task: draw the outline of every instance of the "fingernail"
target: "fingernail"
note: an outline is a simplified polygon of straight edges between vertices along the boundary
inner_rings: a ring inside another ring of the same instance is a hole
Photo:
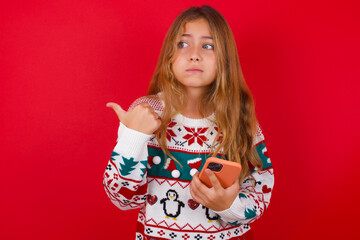
[[[213,172],[209,169],[205,169],[205,173],[209,175]]]

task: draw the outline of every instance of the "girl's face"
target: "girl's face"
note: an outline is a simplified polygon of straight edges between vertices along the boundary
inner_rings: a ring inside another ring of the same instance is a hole
[[[176,79],[183,84],[188,92],[199,91],[203,93],[216,78],[217,68],[217,63],[214,48],[214,41],[210,31],[208,22],[204,19],[199,19],[186,23],[184,31],[178,42],[177,49],[174,55],[174,60],[172,63],[172,70]]]

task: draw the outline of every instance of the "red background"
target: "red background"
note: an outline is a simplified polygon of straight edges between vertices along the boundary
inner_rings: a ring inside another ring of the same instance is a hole
[[[109,101],[115,101],[127,108],[132,101],[145,93],[156,64],[164,36],[171,23],[182,10],[193,5],[209,4],[219,10],[229,22],[237,41],[240,59],[245,77],[254,95],[258,118],[262,126],[275,170],[275,187],[271,204],[264,216],[252,225],[256,239],[358,239],[359,192],[358,175],[360,152],[357,147],[360,141],[359,52],[359,7],[355,1],[327,0],[322,1],[266,0],[238,1],[97,1],[93,0],[57,1],[10,1],[2,1],[0,13],[0,96],[1,220],[0,229],[1,239],[134,239],[136,211],[123,212],[114,207],[103,190],[102,176],[115,143],[118,124],[115,114],[104,105]]]

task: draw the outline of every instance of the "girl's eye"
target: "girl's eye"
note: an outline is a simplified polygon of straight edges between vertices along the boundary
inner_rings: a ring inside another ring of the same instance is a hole
[[[214,46],[210,44],[206,44],[202,47],[209,50],[213,50],[214,48]]]
[[[184,48],[184,47],[188,46],[188,44],[184,42],[179,42],[178,45],[180,48]]]

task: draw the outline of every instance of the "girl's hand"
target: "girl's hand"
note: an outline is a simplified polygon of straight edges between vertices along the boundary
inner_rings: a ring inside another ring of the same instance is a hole
[[[229,187],[225,189],[223,188],[214,173],[210,169],[206,169],[205,172],[207,173],[211,183],[213,187],[209,188],[201,182],[198,176],[199,172],[194,175],[192,181],[190,185],[190,192],[194,200],[199,203],[206,207],[215,211],[222,211],[230,208],[233,202],[238,195],[240,189],[240,185],[237,179],[234,184]]]
[[[149,104],[145,102],[138,105],[129,111],[127,112],[121,108],[121,106],[113,102],[109,102],[105,106],[112,108],[115,112],[121,122],[127,127],[134,130],[147,134],[152,134],[161,126],[161,121],[159,116]]]

